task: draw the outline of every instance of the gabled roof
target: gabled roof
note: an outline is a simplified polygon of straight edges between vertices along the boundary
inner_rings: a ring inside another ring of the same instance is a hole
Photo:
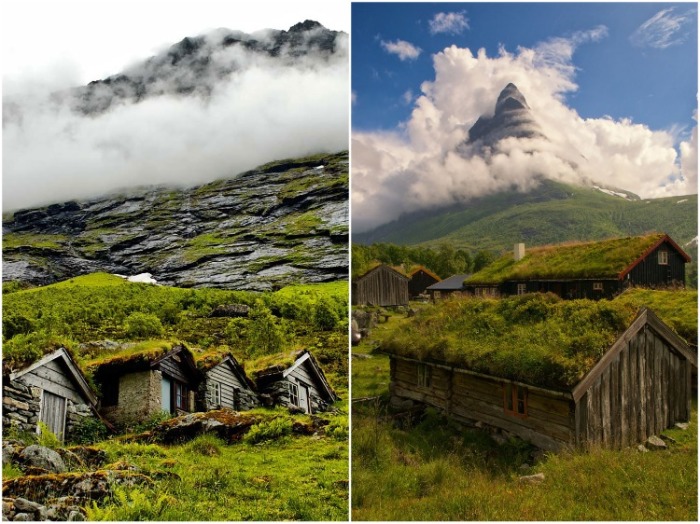
[[[463,289],[465,280],[470,277],[470,274],[457,274],[449,277],[426,288],[427,290],[436,291],[459,290]]]
[[[88,400],[93,407],[97,404],[97,399],[95,395],[82,372],[75,362],[66,348],[62,347],[46,355],[25,368],[21,370],[14,372],[9,375],[10,380],[14,380],[34,370],[43,366],[52,361],[57,360],[63,362],[69,373],[70,378]]]
[[[415,275],[421,271],[422,271],[437,281],[440,282],[442,279],[437,275],[429,269],[424,266],[418,266],[410,271],[407,276],[412,279]]]
[[[363,274],[356,278],[356,280],[364,279],[365,278],[374,272],[381,270],[388,270],[393,272],[405,279],[408,280],[409,278],[406,274],[397,268],[384,264],[380,264],[369,270]]]
[[[216,356],[205,354],[197,357],[196,364],[199,370],[206,374],[213,369],[221,365],[228,366],[241,382],[248,385],[252,390],[256,389],[255,383],[247,376],[243,367],[230,352],[225,354]]]
[[[667,235],[658,233],[637,237],[617,238],[593,242],[573,243],[529,248],[524,258],[516,262],[512,253],[505,255],[466,280],[465,284],[499,284],[507,281],[520,280],[596,279],[621,279],[654,250],[665,242],[678,252],[687,262],[691,258]]]
[[[297,368],[302,365],[307,365],[316,380],[321,392],[330,400],[336,400],[337,396],[329,384],[323,371],[314,357],[308,350],[305,350],[271,356],[266,358],[265,363],[270,362],[270,365],[253,373],[259,388],[261,389],[266,385],[285,378]],[[290,363],[290,355],[293,359]]]

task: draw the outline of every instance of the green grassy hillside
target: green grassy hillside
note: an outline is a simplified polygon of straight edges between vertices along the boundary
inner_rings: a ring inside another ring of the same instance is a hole
[[[593,240],[617,236],[639,235],[651,231],[666,232],[682,245],[697,236],[697,195],[646,200],[628,200],[608,195],[594,189],[567,185],[545,179],[539,187],[529,193],[505,192],[473,200],[463,205],[409,215],[367,233],[353,234],[353,240],[362,243],[387,242],[405,245],[437,246],[447,242],[456,249],[500,251],[511,248],[515,242],[524,242],[531,245],[543,245],[572,240]]]

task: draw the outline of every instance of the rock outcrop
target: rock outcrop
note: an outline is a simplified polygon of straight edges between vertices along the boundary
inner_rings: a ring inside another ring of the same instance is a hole
[[[3,221],[3,281],[27,281],[42,285],[97,271],[125,274],[151,273],[160,284],[188,287],[210,287],[262,291],[292,283],[324,282],[346,278],[348,265],[348,154],[342,152],[270,163],[236,177],[182,190],[170,188],[148,188],[122,195],[56,204],[41,208],[18,211]]]
[[[494,117],[481,116],[470,129],[468,143],[475,143],[479,141],[486,146],[492,146],[502,139],[510,137],[519,138],[528,138],[543,137],[539,127],[532,115],[525,98],[514,84],[510,83],[500,93],[496,103]]]

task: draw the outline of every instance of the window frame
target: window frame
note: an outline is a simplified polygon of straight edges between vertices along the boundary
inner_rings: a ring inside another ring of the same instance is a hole
[[[600,291],[602,292],[604,290],[603,283],[604,282],[593,282],[593,291]]]
[[[503,383],[503,405],[505,414],[519,418],[528,418],[528,391],[527,387],[519,385],[515,383]]]
[[[430,387],[432,379],[432,368],[426,364],[420,363],[417,367],[417,385],[420,387]]]
[[[295,406],[299,406],[299,389],[297,384],[292,382],[289,382],[289,386],[290,404],[291,404]]]
[[[214,406],[221,406],[221,383],[216,381],[210,381],[207,386],[209,397],[210,404]]]
[[[669,252],[666,250],[659,250],[658,253],[658,264],[661,265],[665,265],[663,266],[669,265]]]
[[[189,412],[189,394],[187,385],[179,381],[173,380],[173,389],[172,402],[174,403],[175,411],[179,410],[182,411]]]
[[[516,284],[516,293],[518,296],[522,295],[527,294],[527,283],[520,283],[520,282]]]

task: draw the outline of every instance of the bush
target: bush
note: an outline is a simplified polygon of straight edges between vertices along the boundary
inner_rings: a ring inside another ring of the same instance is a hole
[[[335,306],[331,301],[325,298],[320,299],[315,308],[313,318],[314,324],[319,330],[328,331],[334,329],[338,324],[340,319]]]
[[[46,424],[40,421],[38,424],[39,429],[38,442],[39,445],[52,449],[56,449],[61,447],[61,443],[55,434],[50,430]]]
[[[191,452],[199,455],[208,456],[221,455],[221,450],[220,448],[224,443],[216,436],[209,434],[204,434],[197,437],[188,444],[188,448]]]
[[[71,438],[72,442],[82,445],[87,445],[96,443],[105,439],[107,435],[107,428],[101,420],[93,418],[88,418],[86,417],[78,424],[71,429]]]
[[[156,315],[139,312],[134,312],[128,316],[125,322],[125,331],[127,336],[131,338],[142,338],[157,337],[162,335],[164,331],[164,328],[160,320]]]
[[[248,433],[244,436],[244,440],[250,444],[254,444],[259,442],[278,439],[291,434],[292,432],[292,421],[287,418],[280,417],[267,422],[262,422],[251,427]]]

